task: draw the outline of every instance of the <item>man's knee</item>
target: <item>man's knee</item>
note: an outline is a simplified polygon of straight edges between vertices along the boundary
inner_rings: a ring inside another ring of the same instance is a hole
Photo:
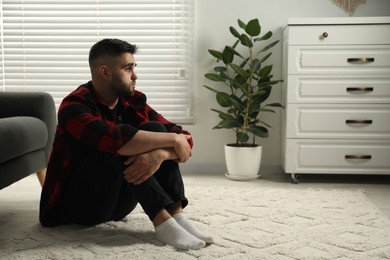
[[[167,130],[165,126],[161,123],[156,121],[148,121],[150,122],[143,123],[140,127],[141,130],[149,131],[154,132],[167,132]]]

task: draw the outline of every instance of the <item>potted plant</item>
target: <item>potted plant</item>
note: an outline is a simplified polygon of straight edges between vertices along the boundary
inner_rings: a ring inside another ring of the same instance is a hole
[[[265,103],[271,92],[272,86],[283,80],[273,80],[272,65],[263,65],[272,54],[269,50],[279,42],[279,40],[267,43],[272,35],[270,31],[261,36],[261,27],[258,19],[251,20],[246,24],[238,18],[238,24],[241,29],[241,33],[231,25],[230,32],[236,39],[233,45],[226,45],[222,51],[210,49],[207,51],[217,60],[214,72],[205,74],[206,78],[217,83],[219,89],[204,85],[204,87],[215,93],[217,102],[223,108],[210,110],[216,112],[221,120],[213,129],[230,129],[234,131],[236,139],[235,143],[225,145],[225,156],[228,172],[226,176],[232,179],[244,180],[258,178],[261,159],[262,147],[256,143],[256,137],[264,138],[268,137],[268,130],[271,126],[262,120],[263,111],[275,113],[274,108],[283,107],[280,103]]]

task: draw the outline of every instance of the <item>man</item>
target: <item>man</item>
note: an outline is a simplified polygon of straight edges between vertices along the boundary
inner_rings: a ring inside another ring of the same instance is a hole
[[[179,126],[168,121],[149,106],[146,102],[146,96],[135,89],[137,76],[134,70],[136,65],[134,55],[138,47],[118,39],[105,39],[96,43],[90,50],[89,59],[92,81],[82,85],[64,98],[58,112],[58,125],[51,155],[48,166],[46,179],[42,190],[40,206],[40,221],[43,226],[53,226],[72,223],[84,225],[94,225],[105,222],[121,220],[132,211],[139,202],[155,227],[156,237],[162,242],[181,249],[200,249],[207,243],[213,243],[213,239],[193,226],[183,213],[183,209],[188,203],[184,193],[184,187],[178,164],[187,162],[191,155],[192,141],[190,134]]]

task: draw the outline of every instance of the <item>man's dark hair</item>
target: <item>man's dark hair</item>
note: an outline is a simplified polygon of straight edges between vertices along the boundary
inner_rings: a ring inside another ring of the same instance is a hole
[[[94,44],[90,50],[89,55],[89,65],[91,69],[96,65],[95,61],[96,61],[100,58],[109,56],[110,57],[117,57],[124,53],[129,53],[134,54],[137,50],[137,46],[129,43],[125,41],[118,39],[104,39]]]

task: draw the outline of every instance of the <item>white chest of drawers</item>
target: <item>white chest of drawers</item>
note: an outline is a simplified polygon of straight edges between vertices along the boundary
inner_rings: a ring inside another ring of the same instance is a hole
[[[283,102],[285,106],[282,122],[282,165],[286,173],[291,174],[293,182],[299,182],[298,174],[310,173],[349,174],[390,174],[390,17],[365,17],[363,18],[314,18],[290,19],[283,33]]]

